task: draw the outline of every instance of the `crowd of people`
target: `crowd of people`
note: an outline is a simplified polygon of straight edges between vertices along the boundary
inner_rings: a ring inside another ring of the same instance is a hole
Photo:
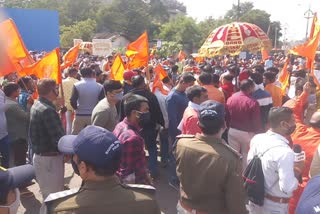
[[[320,98],[315,81],[306,68],[306,62],[303,58],[276,54],[263,61],[258,55],[245,59],[229,56],[199,59],[191,58],[180,61],[171,56],[166,59],[152,59],[147,67],[123,72],[123,82],[110,79],[110,70],[115,56],[110,54],[107,58],[79,56],[77,63],[63,71],[62,85],[57,85],[55,80],[46,78],[39,80],[32,76],[19,77],[14,73],[5,76],[1,84],[0,97],[0,150],[1,158],[0,179],[0,213],[17,213],[21,197],[35,197],[28,189],[34,177],[40,188],[43,200],[39,213],[162,213],[154,196],[156,191],[153,185],[160,175],[159,166],[168,169],[168,185],[176,189],[178,195],[177,214],[198,214],[221,213],[238,214],[247,213],[256,214],[317,213],[320,209],[319,197],[320,149],[320,114],[317,110]],[[262,205],[248,198],[242,174],[254,157],[260,157],[264,179],[264,192]],[[71,163],[74,173],[81,177],[83,183],[76,189],[68,190],[64,182],[65,163]],[[290,85],[284,90],[277,78],[289,56]],[[155,68],[160,63],[167,74],[160,82],[156,81],[158,73]],[[162,160],[158,163],[158,151]]]

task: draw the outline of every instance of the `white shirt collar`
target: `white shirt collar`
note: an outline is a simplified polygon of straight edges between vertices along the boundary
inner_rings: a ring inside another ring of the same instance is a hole
[[[197,111],[199,111],[200,107],[201,106],[197,104],[190,101],[189,100],[188,106],[192,108]]]
[[[286,144],[289,144],[289,141],[287,140],[288,139],[283,136],[270,130],[269,131],[268,129],[267,134],[271,136],[272,135],[273,135],[280,140],[284,141]]]

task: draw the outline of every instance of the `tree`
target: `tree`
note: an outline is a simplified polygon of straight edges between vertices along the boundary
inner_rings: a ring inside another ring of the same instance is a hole
[[[98,19],[98,23],[97,30],[100,32],[119,32],[127,35],[130,40],[135,40],[143,31],[147,30],[150,25],[151,21],[149,10],[149,5],[140,0],[119,0],[117,1],[113,1],[112,4],[106,6],[100,9],[97,15]]]
[[[178,54],[180,50],[184,49],[182,45],[178,43],[173,41],[167,42],[168,41],[163,41],[160,49],[156,51],[156,55],[161,57],[162,58],[169,56],[174,56]]]
[[[177,10],[185,14],[186,14],[187,11],[186,6],[182,3],[176,0],[161,0],[166,7],[172,10]],[[155,1],[157,0],[153,0]]]
[[[260,27],[265,33],[267,33],[269,28],[269,37],[272,41],[272,44],[276,43],[275,42],[275,38],[276,38],[277,40],[277,44],[279,44],[279,39],[281,36],[281,27],[280,22],[272,22],[271,24],[270,18],[270,14],[263,10],[258,9],[254,9],[254,6],[252,2],[245,2],[240,4],[240,15],[239,20],[245,22],[251,23],[256,25]],[[225,19],[229,19],[231,21],[236,21],[238,17],[238,5],[233,4],[232,9],[226,12]],[[275,32],[277,32],[277,38],[275,37]]]
[[[194,48],[199,48],[199,40],[201,40],[201,34],[200,34],[198,26],[193,18],[181,15],[174,18],[171,18],[169,22],[161,26],[160,31],[159,38],[166,41],[174,41],[178,43],[183,45],[189,52],[192,52]]]
[[[242,2],[244,3],[240,3],[239,12],[238,9],[238,5],[233,4],[232,9],[228,10],[225,15],[225,18],[230,19],[236,21],[238,17],[238,13],[240,14],[239,18],[246,14],[247,12],[251,11],[254,7],[253,3],[251,2]]]
[[[89,19],[88,20],[76,22],[76,23],[70,26],[61,26],[61,34],[60,43],[62,48],[68,48],[73,46],[73,39],[78,38],[76,39],[81,39],[85,41],[91,41],[95,31],[97,25],[95,20]]]

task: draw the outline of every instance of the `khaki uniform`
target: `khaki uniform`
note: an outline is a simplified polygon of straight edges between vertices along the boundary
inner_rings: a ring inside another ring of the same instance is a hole
[[[115,176],[104,182],[85,182],[83,186],[76,193],[50,201],[46,200],[46,202],[49,212],[47,213],[53,213],[64,214],[68,213],[85,214],[135,214],[159,214],[161,213],[156,201],[151,194],[148,194],[148,189],[143,188],[123,186],[119,183],[119,179]]]
[[[175,153],[177,165],[177,174],[180,181],[180,201],[189,208],[196,210],[200,212],[216,214],[242,214],[246,213],[245,203],[246,197],[243,187],[243,182],[241,172],[242,167],[240,155],[234,150],[224,143],[222,139],[197,134],[196,136],[178,136],[179,139]]]

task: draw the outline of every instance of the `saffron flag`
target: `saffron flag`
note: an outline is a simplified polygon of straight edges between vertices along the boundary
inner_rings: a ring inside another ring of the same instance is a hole
[[[142,67],[146,67],[148,64],[149,52],[148,54],[149,49],[148,40],[148,36],[147,32],[144,32],[137,40],[133,42],[128,45],[126,55],[129,59],[128,66],[129,69],[139,68]]]
[[[279,75],[278,80],[281,83],[282,87],[281,85],[282,94],[285,95],[286,93],[286,88],[288,87],[289,83],[290,73],[289,75],[288,67],[290,60],[291,59],[287,58],[283,67],[282,70]]]
[[[312,24],[310,31],[310,33],[309,38],[313,38],[315,30],[317,24],[319,24],[318,21],[317,14],[315,11]]]
[[[50,78],[54,79],[57,83],[57,84],[61,84],[62,80],[60,68],[59,48],[57,48],[52,51],[46,55],[39,61],[29,66],[28,66],[21,71],[24,75],[31,75],[33,74],[40,79],[45,78]]]
[[[168,95],[168,91],[166,91],[163,87],[163,85],[162,80],[166,77],[168,76],[167,72],[165,71],[161,65],[162,64],[158,64],[155,68],[154,70],[155,72],[155,77],[153,83],[152,90],[153,94],[157,88],[159,89],[162,94],[167,95]]]
[[[24,43],[14,22],[11,18],[0,23],[0,33],[1,31],[0,40],[0,44],[1,48],[0,53],[1,65],[0,76],[3,76],[12,72],[17,71],[19,72],[22,68],[26,66],[31,65],[34,61],[27,50]]]
[[[319,43],[320,35],[320,24],[318,23],[316,23],[314,29],[313,37],[309,39],[303,44],[299,45],[295,47],[289,51],[290,54],[299,55],[307,58],[313,62],[315,57],[317,48]]]
[[[186,54],[181,50],[180,49],[178,56],[178,58],[179,62],[180,62],[185,59],[186,59]]]
[[[269,58],[269,54],[267,50],[263,49],[261,51],[262,56],[262,60],[264,61],[268,59]]]
[[[111,68],[110,79],[121,81],[124,80],[123,76],[124,70],[125,72],[125,67],[120,54],[117,54],[114,60],[113,64]]]
[[[311,27],[310,32],[309,39],[312,39],[314,35],[316,27],[318,23],[317,13],[314,13],[313,21]],[[311,69],[312,67],[313,62],[312,59],[307,58],[306,61],[306,68]]]
[[[64,69],[73,65],[73,64],[77,59],[79,51],[80,45],[80,43],[78,43],[78,44],[67,51],[66,53],[63,57],[63,64],[61,65],[61,69]]]

